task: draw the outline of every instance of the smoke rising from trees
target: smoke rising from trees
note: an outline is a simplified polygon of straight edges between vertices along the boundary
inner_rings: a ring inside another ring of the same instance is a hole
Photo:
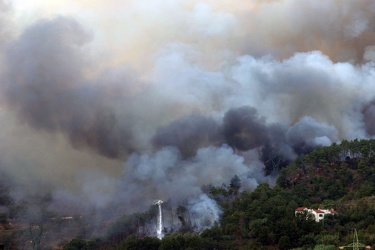
[[[42,5],[38,15],[30,11],[28,24],[20,23],[17,7],[0,0],[0,34],[1,116],[0,170],[8,175],[15,185],[13,197],[22,200],[33,194],[50,192],[51,197],[49,209],[56,210],[65,200],[72,207],[93,207],[101,209],[111,206],[123,207],[130,211],[147,207],[156,199],[181,201],[188,199],[198,204],[188,203],[193,210],[209,200],[202,195],[201,186],[206,184],[221,185],[235,175],[240,176],[243,187],[251,189],[263,182],[273,182],[272,177],[264,175],[264,169],[276,155],[287,161],[318,146],[325,146],[343,139],[366,138],[373,136],[375,88],[374,79],[375,4],[372,0],[319,2],[307,0],[302,5],[298,0],[253,1],[240,1],[234,6],[228,0],[212,1],[116,1],[112,5],[100,3],[74,3],[72,7],[85,12],[67,11],[70,3],[60,3],[63,13],[44,14]],[[208,205],[201,213],[210,213],[217,207]],[[203,228],[207,225],[203,215],[197,215]],[[215,211],[215,220],[221,212]]]

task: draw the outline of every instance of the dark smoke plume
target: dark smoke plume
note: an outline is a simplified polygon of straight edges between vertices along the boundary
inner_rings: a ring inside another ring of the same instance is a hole
[[[272,163],[276,161],[281,164],[279,168],[285,166],[298,155],[308,153],[317,147],[329,145],[338,139],[337,135],[338,133],[334,127],[321,123],[310,117],[304,117],[290,127],[285,124],[275,123],[268,124],[265,118],[260,117],[256,109],[248,106],[233,108],[226,112],[221,122],[216,122],[214,119],[195,114],[176,121],[158,130],[157,134],[153,139],[154,147],[172,146],[177,148],[184,158],[194,156],[200,148],[210,145],[217,145],[226,144],[239,151],[247,151],[258,148],[261,152],[259,157],[265,164],[267,174],[273,168]]]
[[[275,177],[267,174],[275,172],[300,154],[344,139],[371,138],[375,135],[374,81],[375,71],[375,4],[373,0],[342,1],[290,0],[261,1],[238,0],[235,5],[229,0],[174,1],[114,0],[111,5],[104,1],[45,1],[29,1],[25,2],[0,0],[0,142],[0,170],[10,178],[10,196],[18,204],[30,204],[30,212],[26,211],[23,216],[38,217],[37,211],[68,213],[74,209],[97,216],[93,227],[100,228],[103,220],[129,212],[144,210],[156,199],[171,200],[172,207],[184,200],[202,228],[210,227],[221,214],[214,201],[202,194],[201,185],[222,185],[236,175],[240,178],[243,189],[251,190],[263,182],[274,183]],[[31,197],[46,197],[45,202],[34,201]],[[48,208],[34,208],[38,203]]]
[[[84,71],[88,64],[87,59],[84,55],[84,45],[89,41],[90,37],[80,24],[72,19],[60,18],[49,21],[40,21],[25,31],[7,53],[7,85],[5,91],[8,102],[18,112],[20,119],[37,129],[46,130],[50,132],[57,132],[61,131],[67,134],[74,147],[80,148],[85,145],[102,155],[113,158],[123,157],[128,152],[133,150],[131,140],[131,133],[124,124],[120,124],[114,113],[112,104],[107,98],[105,90],[93,82],[87,82],[84,76]]]
[[[254,108],[246,107],[241,108],[229,110],[225,115],[223,121],[223,126],[224,136],[228,145],[241,150],[244,151],[255,148],[267,143],[268,139],[268,132],[263,120],[257,116],[257,112]]]
[[[197,114],[193,114],[183,118],[174,122],[169,125],[158,130],[152,140],[155,147],[173,146],[178,148],[184,158],[194,156],[199,148],[206,147],[212,145],[220,146],[223,141],[218,123],[214,119]]]

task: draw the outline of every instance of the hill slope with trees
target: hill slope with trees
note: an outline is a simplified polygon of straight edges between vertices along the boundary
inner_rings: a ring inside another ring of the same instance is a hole
[[[135,232],[131,235],[120,237],[116,240],[110,237],[98,245],[105,249],[294,249],[313,249],[318,246],[322,249],[335,249],[335,246],[347,245],[353,242],[353,230],[357,229],[360,242],[375,247],[375,140],[355,140],[350,142],[346,141],[326,147],[318,148],[306,155],[300,157],[280,171],[275,188],[265,184],[260,184],[253,192],[241,191],[241,183],[238,177],[234,176],[229,184],[218,187],[207,186],[203,188],[209,196],[217,201],[223,210],[223,216],[216,226],[201,233],[197,234],[185,227],[176,232],[167,234],[162,240],[149,237],[137,237]],[[316,222],[312,219],[306,219],[306,215],[302,214],[295,217],[295,209],[301,206],[315,208],[332,208],[337,211],[338,215],[326,215],[322,221]],[[131,228],[130,220],[124,227]],[[67,247],[64,249],[76,249]]]
[[[355,140],[350,142],[346,141],[326,147],[318,148],[308,154],[299,157],[286,167],[280,170],[275,186],[271,187],[266,183],[259,185],[254,191],[247,191],[242,189],[241,181],[236,175],[226,184],[217,187],[210,185],[201,188],[211,198],[215,200],[224,212],[215,226],[200,233],[196,232],[193,224],[184,209],[183,205],[174,208],[166,202],[165,207],[168,213],[175,209],[182,226],[176,229],[165,229],[165,235],[162,240],[139,233],[141,227],[146,228],[146,222],[156,220],[157,212],[156,206],[151,206],[149,211],[125,216],[112,223],[105,239],[93,239],[81,238],[72,240],[62,248],[66,250],[85,249],[187,249],[315,249],[334,249],[338,246],[347,245],[353,242],[353,229],[357,230],[360,242],[375,248],[375,140]],[[326,215],[322,221],[316,222],[312,219],[306,219],[306,214],[294,215],[297,207],[322,208],[330,208],[337,210],[337,215]],[[5,189],[1,193],[0,199],[3,209],[11,203]],[[2,213],[4,222],[8,213]]]

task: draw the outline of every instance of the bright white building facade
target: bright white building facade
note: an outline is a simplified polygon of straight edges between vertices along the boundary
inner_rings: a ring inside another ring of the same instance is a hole
[[[307,213],[308,215],[312,215],[312,216],[316,222],[323,220],[325,215],[329,214],[333,215],[337,215],[337,213],[335,210],[331,209],[312,209],[304,207],[300,207],[295,210],[295,216],[299,215],[297,214]]]

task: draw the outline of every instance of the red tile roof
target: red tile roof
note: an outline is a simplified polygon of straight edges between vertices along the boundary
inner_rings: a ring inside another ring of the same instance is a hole
[[[314,209],[315,212],[318,213],[324,213],[324,212],[318,209]]]

